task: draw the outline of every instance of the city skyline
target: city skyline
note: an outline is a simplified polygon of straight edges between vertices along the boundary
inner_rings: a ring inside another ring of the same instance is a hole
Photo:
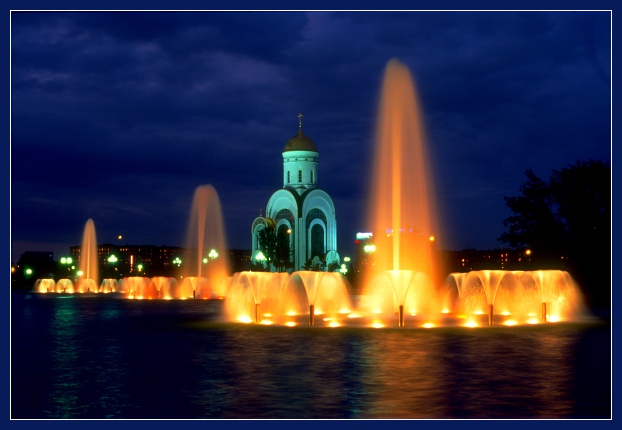
[[[581,160],[611,161],[610,12],[190,12],[21,12],[11,13],[11,234],[13,262],[25,251],[53,251],[58,259],[60,249],[79,244],[86,219],[93,218],[99,243],[112,243],[122,234],[122,243],[183,246],[193,192],[199,185],[212,184],[218,192],[223,208],[229,248],[250,249],[252,221],[281,184],[283,145],[297,132],[299,112],[303,114],[304,133],[316,143],[319,153],[318,185],[333,197],[336,209],[339,252],[353,255],[355,233],[367,230],[364,222],[378,95],[383,68],[392,57],[408,65],[419,91],[444,231],[438,235],[440,249],[490,249],[503,246],[497,239],[504,230],[503,220],[510,215],[502,197],[518,195],[527,168],[545,180],[553,172]]]

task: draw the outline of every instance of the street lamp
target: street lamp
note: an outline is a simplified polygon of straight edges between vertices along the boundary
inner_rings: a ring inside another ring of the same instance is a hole
[[[209,252],[208,257],[209,257],[213,259],[216,259],[218,256],[217,250],[213,249]]]
[[[173,260],[173,264],[175,264],[179,267],[182,263],[182,260],[178,257],[177,257]]]

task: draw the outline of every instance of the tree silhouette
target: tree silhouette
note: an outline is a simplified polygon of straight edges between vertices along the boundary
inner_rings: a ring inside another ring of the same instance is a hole
[[[611,283],[611,168],[599,161],[590,160],[586,162],[580,161],[558,171],[554,169],[548,182],[538,178],[530,169],[525,172],[527,180],[520,188],[521,195],[514,197],[504,197],[506,204],[514,214],[504,221],[504,225],[508,230],[497,239],[513,248],[529,247],[532,251],[532,261],[537,262],[541,269],[567,269],[580,284],[590,305],[597,308],[610,307]]]

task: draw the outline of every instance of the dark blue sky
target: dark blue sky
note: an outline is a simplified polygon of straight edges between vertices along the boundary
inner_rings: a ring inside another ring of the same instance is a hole
[[[339,253],[352,254],[355,232],[368,230],[363,222],[377,104],[383,70],[390,59],[396,57],[410,68],[420,93],[438,201],[445,229],[438,239],[442,249],[496,248],[509,212],[502,197],[518,195],[527,168],[547,180],[552,171],[588,159],[611,161],[611,16],[609,12],[297,12],[24,12],[11,13],[11,237],[13,262],[25,251],[54,251],[57,258],[79,242],[88,217],[94,220],[99,243],[113,242],[120,233],[127,244],[183,245],[193,192],[198,185],[212,184],[220,195],[230,247],[249,249],[251,223],[274,191],[282,186],[282,151],[286,141],[297,132],[298,112],[304,115],[304,130],[320,151],[319,185],[333,197],[337,215]]]

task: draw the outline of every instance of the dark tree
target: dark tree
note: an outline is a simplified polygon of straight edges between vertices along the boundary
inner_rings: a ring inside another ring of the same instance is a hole
[[[611,168],[598,161],[591,160],[586,162],[578,162],[559,171],[553,171],[548,183],[540,179],[530,170],[526,170],[527,181],[520,187],[521,195],[516,197],[505,197],[506,204],[514,214],[503,222],[507,230],[498,240],[506,243],[514,249],[528,247],[532,250],[532,260],[543,269],[568,269],[581,286],[588,302],[594,308],[610,307],[611,283]]]
[[[278,271],[281,272],[293,268],[293,264],[292,259],[293,251],[290,246],[290,234],[288,229],[284,227],[279,229],[277,235],[277,239],[276,256],[274,262],[274,264]]]
[[[267,260],[269,269],[271,263],[279,272],[292,268],[293,268],[293,264],[291,260],[292,252],[289,242],[289,234],[286,228],[282,228],[278,233],[275,229],[267,227],[263,229],[258,236],[258,244]]]
[[[266,259],[267,267],[269,269],[271,264],[275,262],[277,255],[278,240],[276,232],[273,228],[268,227],[260,231],[258,235],[258,244],[259,248],[263,253]]]
[[[536,176],[530,169],[525,172],[527,180],[520,188],[521,196],[504,198],[506,205],[515,214],[504,220],[504,225],[508,230],[497,239],[515,249],[530,248],[538,258],[540,263],[548,266],[542,268],[554,268],[559,262],[560,258],[559,251],[566,248],[566,237],[562,223],[554,211],[554,205],[549,184]]]

